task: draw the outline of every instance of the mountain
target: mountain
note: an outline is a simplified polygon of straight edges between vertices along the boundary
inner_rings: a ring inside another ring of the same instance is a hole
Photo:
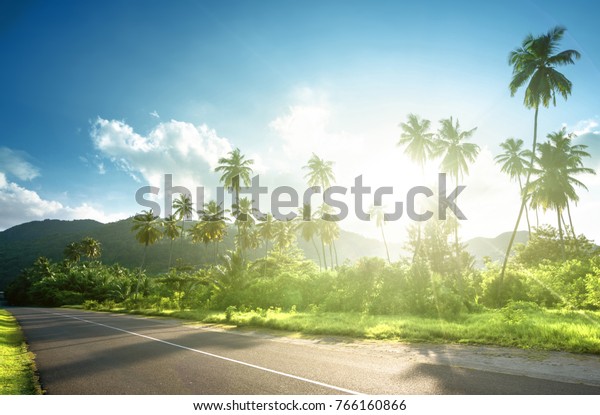
[[[0,233],[0,291],[25,268],[30,266],[37,257],[44,256],[55,261],[62,261],[64,248],[70,243],[79,241],[88,236],[98,240],[102,247],[102,261],[107,264],[117,263],[132,268],[140,266],[144,253],[144,246],[137,242],[131,229],[132,223],[130,219],[104,224],[91,220],[77,220],[71,221],[53,220],[35,221],[15,226]],[[336,242],[337,255],[340,264],[346,260],[353,261],[364,256],[385,256],[385,247],[381,241],[366,238],[358,234],[341,230],[340,237]],[[176,258],[181,258],[184,264],[196,265],[215,262],[214,245],[192,244],[189,239],[176,239],[172,244],[174,265]],[[171,240],[162,238],[158,243],[148,246],[147,258],[145,267],[151,275],[165,272],[168,267]],[[298,237],[298,245],[305,253],[306,257],[318,263],[318,257],[312,244]],[[234,247],[233,236],[235,232],[232,228],[219,248],[220,254]],[[264,246],[247,254],[250,259],[264,255]],[[391,252],[401,252],[401,244],[388,244]],[[326,247],[327,263],[330,264],[329,251]],[[316,240],[319,251],[321,255],[320,241]],[[186,222],[186,230],[193,224]]]
[[[488,257],[493,261],[502,261],[504,258],[512,232],[505,232],[494,238],[475,237],[466,242],[466,250],[476,258],[476,266],[483,267],[483,258]],[[526,230],[517,232],[513,246],[520,243],[525,244],[529,241],[529,234]]]
[[[35,221],[15,226],[0,233],[0,291],[25,268],[30,266],[37,257],[44,256],[55,261],[62,260],[65,246],[89,236],[99,241],[102,246],[102,261],[107,264],[118,263],[126,267],[135,268],[141,264],[145,248],[135,240],[134,234],[131,230],[132,223],[130,218],[121,221],[105,224],[91,220],[77,220],[71,221],[53,220]],[[361,257],[379,256],[385,258],[385,247],[381,241],[367,238],[355,233],[340,230],[340,237],[336,242],[338,260],[340,264],[347,260],[354,261]],[[185,264],[196,265],[215,262],[215,251],[213,245],[193,244],[187,239],[178,239],[172,242],[173,260],[180,257]],[[502,234],[495,238],[475,238],[466,242],[467,249],[476,259],[478,267],[483,265],[483,258],[487,256],[494,260],[502,260],[510,236],[509,232]],[[167,239],[163,239],[157,243],[148,247],[147,258],[145,266],[150,274],[157,274],[167,271],[171,241]],[[308,258],[318,262],[318,257],[312,243],[298,238],[298,245]],[[402,251],[402,244],[388,243],[392,260],[397,260]],[[233,229],[219,248],[221,253],[233,248]],[[519,232],[514,243],[527,243],[527,232]],[[264,248],[248,253],[248,258],[253,259],[264,254]],[[331,264],[329,251],[326,247],[327,263]],[[318,249],[321,255],[320,241],[316,240]],[[193,224],[186,222],[186,230]]]

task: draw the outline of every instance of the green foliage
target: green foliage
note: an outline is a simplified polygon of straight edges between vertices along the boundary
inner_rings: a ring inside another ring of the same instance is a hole
[[[534,267],[545,261],[562,261],[565,259],[586,259],[597,255],[596,248],[592,242],[583,235],[579,235],[575,240],[569,231],[564,237],[564,257],[562,251],[562,245],[559,233],[557,229],[549,225],[543,226],[534,228],[529,241],[526,245],[518,245],[516,249],[517,253],[516,258],[517,262],[528,267]]]

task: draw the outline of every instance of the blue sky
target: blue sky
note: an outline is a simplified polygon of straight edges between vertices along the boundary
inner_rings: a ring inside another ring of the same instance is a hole
[[[559,23],[569,29],[560,47],[578,49],[583,56],[575,65],[561,70],[574,84],[572,97],[540,112],[540,132],[542,136],[565,125],[595,151],[589,166],[600,167],[600,27],[597,20],[599,6],[593,1],[497,2],[336,2],[214,1],[34,2],[7,5],[0,23],[1,80],[0,116],[0,230],[26,221],[48,218],[92,218],[108,221],[133,215],[142,208],[133,200],[136,189],[149,183],[160,187],[162,174],[171,172],[177,185],[215,187],[218,179],[211,171],[217,158],[236,146],[256,161],[256,170],[270,186],[285,184],[303,189],[303,166],[312,152],[334,161],[339,184],[350,187],[352,178],[362,173],[373,185],[414,186],[414,169],[396,145],[400,131],[398,126],[411,111],[431,120],[435,129],[439,119],[454,115],[465,129],[478,127],[473,140],[484,149],[470,176],[464,179],[467,222],[463,227],[465,236],[491,236],[508,229],[516,216],[514,186],[504,179],[490,160],[498,151],[498,143],[511,135],[531,141],[533,113],[522,106],[522,93],[511,99],[508,89],[511,73],[506,57],[528,33],[541,34]],[[600,226],[592,222],[600,202],[598,177],[582,178],[589,188],[578,206],[576,226],[598,240]],[[350,221],[342,227],[367,233],[374,227]],[[404,222],[391,230],[392,239],[402,240]]]

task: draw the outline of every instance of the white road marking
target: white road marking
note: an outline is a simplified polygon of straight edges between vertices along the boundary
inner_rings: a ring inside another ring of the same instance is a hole
[[[51,312],[46,312],[46,313],[69,318],[104,327],[157,342],[204,355],[218,359],[245,366],[270,373],[290,378],[315,385],[320,386],[348,394],[355,395],[362,395],[362,393],[313,380],[306,378],[264,367],[219,355],[185,346],[156,338],[116,327],[88,320],[71,315]]]

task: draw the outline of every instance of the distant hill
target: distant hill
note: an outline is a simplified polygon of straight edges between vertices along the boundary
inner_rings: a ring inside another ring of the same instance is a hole
[[[87,236],[97,239],[102,245],[102,262],[109,264],[117,263],[130,268],[140,266],[143,256],[144,247],[136,241],[131,229],[131,218],[106,224],[91,220],[77,220],[71,221],[53,220],[35,221],[15,226],[0,233],[0,291],[25,268],[31,265],[37,257],[44,256],[59,262],[63,257],[63,250],[67,244],[80,240]],[[354,261],[361,257],[378,256],[385,257],[385,247],[381,241],[367,238],[355,233],[341,230],[340,237],[336,242],[339,263],[349,260]],[[505,233],[495,238],[475,238],[466,242],[467,250],[476,257],[478,266],[483,265],[483,257],[488,256],[494,260],[502,259],[511,233]],[[181,257],[184,263],[196,266],[201,264],[214,262],[214,246],[193,244],[187,239],[173,241],[173,260]],[[148,247],[146,266],[149,273],[156,274],[163,272],[168,268],[170,239],[163,239],[156,244]],[[299,238],[298,245],[305,253],[307,258],[318,261],[313,245]],[[221,253],[233,248],[233,239],[234,231],[230,231],[220,248]],[[388,243],[392,260],[397,260],[402,249],[402,244]],[[516,243],[527,242],[527,232],[518,232]],[[264,247],[248,254],[250,259],[264,255]],[[192,226],[190,222],[185,222],[186,229]]]
[[[512,232],[505,232],[494,238],[475,237],[466,242],[466,248],[468,252],[476,258],[477,264],[479,267],[483,266],[483,258],[488,257],[493,261],[499,261],[503,260]],[[517,232],[513,246],[520,243],[525,244],[529,241],[529,234],[526,230]]]

